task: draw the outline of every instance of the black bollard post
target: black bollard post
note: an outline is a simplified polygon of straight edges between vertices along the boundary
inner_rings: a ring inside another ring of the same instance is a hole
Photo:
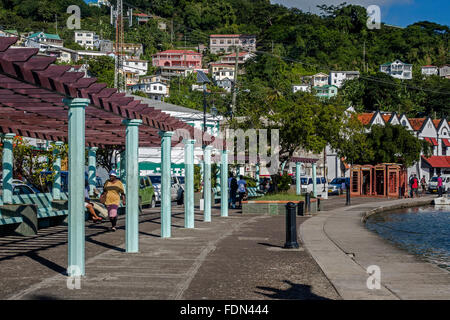
[[[346,205],[351,205],[350,191],[350,187],[346,185]]]
[[[284,246],[284,248],[290,249],[295,248],[299,248],[299,246],[297,240],[296,219],[296,206],[294,203],[290,202],[286,204],[286,242]]]
[[[304,208],[305,202],[303,201],[299,201],[297,205],[297,215],[300,216],[304,216]]]
[[[317,211],[321,211],[321,198],[317,198]]]
[[[307,193],[305,195],[305,213],[309,213],[310,211],[310,195],[311,194]]]

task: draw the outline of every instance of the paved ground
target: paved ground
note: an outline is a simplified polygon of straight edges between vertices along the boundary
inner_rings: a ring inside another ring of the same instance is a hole
[[[305,246],[312,255],[340,295],[345,299],[450,299],[450,273],[445,270],[425,261],[398,248],[365,228],[362,219],[364,213],[368,211],[426,204],[430,203],[434,196],[429,196],[425,198],[388,201],[378,200],[348,207],[335,208],[312,218],[300,226],[300,233]],[[379,266],[381,274],[381,287],[377,290],[369,290],[366,285],[368,276],[366,272],[367,266]]]
[[[86,224],[86,277],[82,278],[80,290],[67,290],[67,279],[64,275],[67,263],[67,228],[62,226],[43,229],[35,237],[0,237],[0,299],[7,299],[293,299],[339,299],[339,296],[310,255],[302,249],[286,251],[281,248],[285,241],[284,216],[243,216],[238,211],[230,212],[230,218],[221,218],[218,208],[214,209],[212,223],[203,222],[201,213],[196,211],[196,229],[184,229],[182,207],[174,207],[172,239],[160,239],[159,208],[145,210],[140,220],[140,254],[128,254],[124,252],[124,219],[119,220],[120,229],[114,233],[107,230],[108,224]],[[300,218],[299,225],[308,218]]]

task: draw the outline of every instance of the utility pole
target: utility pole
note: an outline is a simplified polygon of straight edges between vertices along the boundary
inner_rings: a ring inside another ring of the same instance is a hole
[[[58,27],[57,14],[55,14],[55,24],[56,34],[58,34]]]
[[[173,23],[173,19],[171,19],[171,46],[173,46],[173,30],[174,26]]]
[[[367,70],[366,69],[365,57],[366,53],[365,46],[365,41],[364,39],[363,50],[363,71]]]
[[[236,107],[236,103],[237,77],[238,69],[239,53],[240,47],[238,46],[236,46],[235,66],[234,75],[233,85],[232,104],[232,119],[234,116]]]

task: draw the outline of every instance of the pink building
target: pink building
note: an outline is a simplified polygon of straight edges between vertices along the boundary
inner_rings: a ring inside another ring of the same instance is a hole
[[[202,54],[194,51],[188,50],[165,50],[167,51],[160,52],[152,56],[152,65],[158,67],[175,67],[198,68],[202,68]]]

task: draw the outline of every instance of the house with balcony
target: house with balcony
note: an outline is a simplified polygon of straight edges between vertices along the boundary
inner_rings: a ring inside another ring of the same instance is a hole
[[[438,75],[439,71],[439,68],[436,66],[430,65],[426,65],[421,67],[421,73],[426,76],[437,75]]]
[[[215,63],[211,63],[209,66],[209,71],[214,82],[217,81],[222,80],[226,78],[230,79],[234,79],[234,66],[227,64]]]
[[[74,33],[74,38],[76,43],[85,48],[93,50],[94,48],[98,48],[99,43],[99,37],[95,32],[91,31],[76,30]]]
[[[395,78],[403,80],[407,80],[412,79],[412,64],[403,63],[403,62],[399,60],[395,60],[395,61],[388,63],[382,64],[380,67],[380,72],[386,73],[387,74]]]
[[[233,53],[221,57],[220,62],[220,64],[235,65],[236,59],[236,55],[237,54]],[[254,57],[256,55],[254,54],[249,52],[241,51],[243,52],[239,52],[238,59],[238,64],[243,64],[248,60]]]
[[[156,67],[181,67],[193,69],[198,69],[202,67],[202,54],[191,50],[167,50],[158,53],[152,56],[152,65]]]
[[[445,65],[440,68],[439,69],[439,76],[447,79],[450,79],[450,67],[449,65]]]
[[[50,34],[42,32],[37,32],[28,36],[26,40],[25,41],[25,45],[26,47],[37,48],[42,52],[50,48],[61,47],[63,47],[63,40],[56,34]]]
[[[252,52],[256,52],[256,35],[228,34],[224,34],[222,35],[218,34],[210,35],[210,52],[214,54],[233,52],[235,47],[240,47],[242,51]]]
[[[360,74],[359,71],[331,71],[329,77],[329,84],[341,88],[345,81],[349,80],[353,80],[359,78]]]
[[[329,75],[328,75],[324,73],[318,73],[310,77],[311,85],[313,87],[319,87],[327,85],[329,85]]]
[[[144,60],[134,59],[129,58],[131,59],[125,59],[123,67],[124,70],[132,72],[137,72],[139,76],[143,76],[147,74],[148,68],[148,61]]]
[[[148,97],[153,100],[164,101],[164,98],[169,97],[169,85],[165,83],[161,82],[157,82],[143,83],[142,82],[129,86],[128,88],[132,93],[136,91],[141,91],[147,94]]]
[[[313,87],[314,91],[316,92],[316,96],[320,98],[324,98],[328,99],[333,97],[337,95],[338,91],[338,89],[336,86],[332,85],[325,85],[323,86],[317,86]]]

